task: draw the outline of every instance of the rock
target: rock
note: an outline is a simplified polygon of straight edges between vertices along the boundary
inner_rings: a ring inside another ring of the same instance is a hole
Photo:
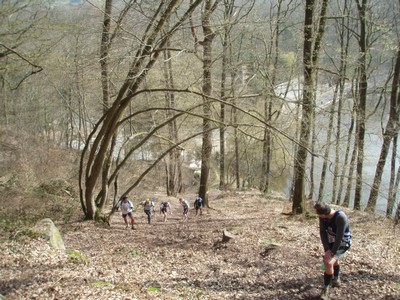
[[[33,231],[38,233],[43,237],[48,240],[51,247],[58,250],[65,251],[65,246],[63,240],[59,231],[51,219],[47,218],[46,218],[37,222],[33,229],[32,228]]]
[[[235,238],[237,237],[228,231],[226,230],[223,231],[223,235],[222,242],[224,242],[225,243],[230,241],[230,240]]]
[[[273,242],[271,242],[264,245],[264,250],[260,255],[264,257],[270,254],[270,252],[279,248],[282,246],[281,244]]]

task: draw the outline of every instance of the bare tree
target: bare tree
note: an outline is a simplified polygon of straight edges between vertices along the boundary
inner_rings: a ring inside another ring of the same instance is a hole
[[[366,60],[367,50],[367,0],[356,0],[359,17],[360,28],[359,39],[359,79],[357,117],[357,128],[356,132],[357,136],[357,147],[356,180],[356,184],[354,198],[354,209],[359,210],[361,209],[361,202],[363,178],[364,151],[365,135],[365,123],[366,107],[368,83],[367,78],[367,58]]]
[[[342,114],[344,103],[344,98],[345,84],[347,79],[346,75],[347,71],[347,58],[349,50],[350,34],[350,24],[349,26],[350,18],[348,17],[344,17],[339,19],[336,23],[337,32],[340,46],[340,62],[338,70],[338,78],[337,83],[339,86],[339,90],[337,110],[336,132],[335,137],[336,142],[335,149],[335,160],[332,184],[333,189],[331,201],[332,203],[341,204],[341,200],[344,183],[344,180],[347,168],[347,164],[350,148],[350,140],[347,140],[344,158],[343,155],[341,138],[342,134]],[[349,14],[349,6],[345,2],[343,9],[343,15],[348,16]],[[351,138],[352,134],[350,130],[348,137]],[[341,172],[338,171],[341,167]],[[351,129],[354,126],[350,126]]]
[[[391,161],[390,180],[389,184],[388,197],[387,203],[386,216],[387,218],[391,218],[395,209],[396,199],[399,183],[400,180],[399,175],[400,168],[399,167],[397,173],[396,170],[397,147],[398,135],[393,138],[392,154]]]
[[[168,196],[175,196],[182,190],[182,180],[181,157],[180,158],[181,148],[174,148],[169,154],[165,165],[166,167],[166,188]],[[171,91],[175,89],[175,86],[173,74],[172,59],[170,41],[167,44],[167,49],[163,51],[164,57],[163,71],[166,87]],[[167,91],[165,93],[165,99],[166,107],[173,109],[171,110],[166,110],[166,118],[173,118],[176,113],[172,110],[175,108],[175,93]],[[168,131],[169,147],[170,147],[178,142],[178,130],[176,121],[175,119],[168,124]]]
[[[376,167],[374,180],[371,189],[370,195],[367,204],[367,210],[374,211],[377,203],[378,194],[385,164],[386,164],[386,159],[389,152],[390,146],[395,137],[398,135],[399,127],[399,117],[400,95],[399,91],[400,75],[400,42],[398,48],[396,55],[397,56],[396,61],[394,68],[392,86],[390,99],[389,118],[387,122],[385,130],[383,134],[383,142],[379,159]]]
[[[270,58],[267,63],[268,65],[268,69],[272,69],[272,74],[266,74],[267,93],[264,106],[264,115],[266,122],[271,122],[273,115],[273,101],[275,93],[273,88],[275,88],[280,50],[280,44],[281,24],[283,20],[281,13],[283,0],[279,0],[276,4],[276,15],[271,21],[271,31],[270,46],[267,48],[269,53],[266,57]],[[268,193],[270,185],[270,178],[272,150],[272,141],[273,139],[269,128],[265,128],[264,134],[262,162],[260,188],[264,193]]]
[[[17,114],[16,121],[11,118],[15,113],[16,106],[14,101],[11,103],[9,93],[18,89],[27,79],[43,70],[39,59],[45,52],[42,48],[49,43],[44,37],[44,33],[42,23],[46,22],[46,18],[50,9],[46,3],[30,2],[22,0],[14,1],[1,1],[0,4],[0,73],[0,119],[5,124],[12,124],[19,119]],[[36,42],[40,41],[44,45],[38,45],[41,43],[32,43],[32,36],[36,36]]]
[[[292,214],[300,214],[304,212],[305,206],[305,188],[304,184],[306,173],[307,149],[309,144],[314,106],[314,98],[316,66],[322,39],[325,29],[326,18],[325,18],[328,0],[323,0],[319,17],[319,26],[318,24],[315,36],[313,31],[315,4],[315,0],[307,0],[305,4],[304,40],[303,58],[304,70],[304,81],[302,105],[302,115],[301,120],[300,135],[299,139],[300,143],[295,156],[294,169],[294,188],[292,194],[293,203],[292,208]]]
[[[151,17],[143,35],[138,49],[130,66],[125,80],[120,88],[114,101],[90,135],[82,154],[80,169],[80,194],[82,207],[87,219],[93,219],[101,213],[101,209],[96,203],[96,188],[104,167],[107,162],[107,156],[112,152],[113,138],[120,124],[121,118],[134,97],[138,94],[140,86],[143,81],[156,62],[160,54],[160,50],[164,48],[168,40],[172,35],[190,15],[193,11],[203,0],[197,0],[187,7],[182,16],[173,24],[166,34],[159,36],[165,27],[166,22],[170,19],[173,13],[179,8],[181,1],[175,0],[161,2]],[[99,193],[102,198],[106,199],[105,190],[101,189]],[[93,144],[89,142],[91,138],[94,138]]]
[[[226,99],[226,94],[229,90],[226,85],[227,85],[227,77],[229,61],[229,50],[231,46],[230,41],[231,22],[232,16],[234,12],[234,0],[224,0],[224,18],[223,35],[221,36],[222,44],[222,50],[221,83],[221,89],[220,93],[221,99]],[[225,133],[226,129],[225,122],[225,104],[221,102],[220,107],[220,113],[221,123],[219,132],[220,138],[220,166],[219,164],[220,174],[219,189],[224,190],[226,185],[225,180]]]
[[[219,4],[219,0],[211,1],[213,0],[205,0],[204,7],[202,14],[203,41],[201,43],[203,47],[203,55],[202,59],[203,65],[203,76],[202,91],[205,96],[203,99],[204,104],[203,109],[204,116],[203,123],[202,154],[201,172],[200,179],[199,194],[204,200],[206,205],[208,205],[208,193],[209,175],[212,150],[212,137],[210,129],[211,125],[209,119],[211,115],[211,108],[209,99],[206,97],[212,95],[212,82],[211,78],[212,62],[212,45],[215,34],[213,31],[211,21],[211,16]]]

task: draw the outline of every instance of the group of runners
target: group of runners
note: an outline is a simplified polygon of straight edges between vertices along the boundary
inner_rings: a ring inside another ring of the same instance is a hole
[[[343,211],[332,209],[328,204],[321,202],[317,202],[314,206],[314,212],[318,215],[319,219],[320,237],[324,251],[323,260],[323,269],[324,273],[323,280],[323,287],[320,295],[320,299],[325,300],[329,299],[329,291],[330,287],[338,287],[341,285],[339,260],[351,246],[352,240],[349,223],[347,216]],[[126,195],[118,202],[116,209],[121,208],[122,214],[127,228],[129,227],[128,222],[129,217],[132,229],[135,229],[134,224],[133,212],[134,208],[133,204]],[[150,224],[155,210],[155,203],[148,198],[140,203],[147,217],[148,224]],[[160,213],[162,213],[164,222],[167,221],[168,214],[172,214],[172,207],[168,201],[162,201],[160,204]],[[180,197],[179,202],[183,210],[182,221],[187,221],[190,206],[188,201]],[[204,200],[198,195],[195,200],[194,205],[197,214],[202,214],[202,209],[204,206]]]
[[[117,210],[121,209],[121,213],[127,228],[135,229],[135,222],[133,214],[135,209],[135,207],[132,201],[128,199],[128,196],[123,196],[118,202],[115,208]],[[146,214],[148,224],[151,224],[152,219],[155,213],[156,207],[155,203],[151,198],[147,198],[140,202],[138,206],[142,206],[145,214]],[[159,203],[160,214],[163,214],[163,221],[166,222],[168,217],[168,214],[172,214],[172,207],[169,201],[163,201]],[[179,196],[179,202],[183,209],[182,220],[183,222],[187,220],[190,208],[190,203],[185,199]],[[193,205],[196,212],[196,217],[199,213],[201,215],[203,209],[205,205],[203,199],[198,195],[197,195]]]

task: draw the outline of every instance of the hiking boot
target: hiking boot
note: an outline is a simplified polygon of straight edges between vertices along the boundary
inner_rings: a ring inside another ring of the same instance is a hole
[[[332,287],[340,287],[341,283],[340,278],[333,278],[331,283]]]
[[[132,230],[135,230],[136,229],[133,224],[131,227]]]
[[[320,294],[320,298],[318,299],[323,300],[329,300],[329,287],[325,287],[327,288],[323,288]]]

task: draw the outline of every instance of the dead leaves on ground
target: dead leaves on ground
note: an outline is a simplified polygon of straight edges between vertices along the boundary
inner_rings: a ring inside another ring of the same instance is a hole
[[[287,202],[251,197],[244,199],[231,196],[210,201],[215,210],[209,210],[199,218],[191,214],[187,222],[181,224],[178,210],[164,223],[157,214],[152,225],[146,224],[145,214],[140,211],[136,213],[137,230],[126,229],[119,215],[114,215],[110,228],[96,226],[90,222],[59,225],[67,248],[87,256],[84,262],[52,249],[42,239],[29,239],[27,243],[9,241],[0,245],[1,259],[1,270],[0,291],[6,299],[214,299],[316,299],[322,282],[321,260],[322,248],[319,241],[317,220],[298,218],[281,214],[287,207]],[[400,267],[399,242],[391,231],[388,222],[373,218],[369,221],[366,216],[349,212],[354,238],[352,249],[343,260],[342,269],[343,288],[332,290],[333,298],[348,299],[398,299],[400,295]],[[224,229],[234,237],[222,242]]]

